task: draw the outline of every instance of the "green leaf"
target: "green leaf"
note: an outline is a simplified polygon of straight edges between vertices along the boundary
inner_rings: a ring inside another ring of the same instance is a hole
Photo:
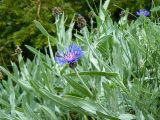
[[[15,113],[15,109],[16,105],[15,101],[16,101],[14,87],[11,79],[8,79],[9,90],[10,92],[9,100],[11,107],[11,114],[14,115]]]
[[[53,40],[55,44],[55,40],[54,37],[51,36],[45,29],[41,24],[41,23],[35,20],[33,22],[35,23],[36,27],[40,30],[42,34],[46,36],[48,38],[49,36],[49,39]]]
[[[12,120],[13,118],[9,115],[4,112],[5,111],[0,110],[0,119],[3,120]]]
[[[125,120],[129,120],[136,119],[136,116],[131,114],[121,114],[119,117],[120,119]]]
[[[56,95],[54,95],[48,91],[44,89],[40,89],[41,94],[42,94],[51,99],[60,105],[64,107],[67,107],[70,108],[74,106],[70,103],[64,100],[62,100],[64,99]]]
[[[36,26],[42,33],[44,35],[47,37],[49,36],[49,34],[41,24],[41,23],[35,20],[32,22],[34,22]]]
[[[86,71],[84,72],[79,72],[79,75],[83,75],[94,76],[105,76],[107,78],[114,78],[118,76],[118,73],[110,72],[105,72],[91,71]],[[76,76],[76,74],[74,73],[70,73],[68,74],[64,75],[66,76]]]
[[[55,64],[55,62],[52,49],[51,46],[51,44],[48,36],[48,42],[49,50],[52,62],[54,62]]]
[[[25,103],[24,109],[25,107],[27,114],[31,117],[29,118],[33,118],[33,120],[41,120],[39,116],[34,113],[32,109],[28,104],[29,103]]]
[[[1,97],[0,99],[0,105],[2,105],[6,107],[10,107],[10,104],[2,99]]]
[[[62,97],[55,95],[48,91],[44,89],[37,85],[36,81],[31,80],[30,82],[34,89],[39,93],[45,97],[46,97],[52,100],[56,103],[62,106],[63,107],[65,107],[70,108],[74,106],[70,103],[65,101]]]
[[[42,62],[42,63],[45,67],[51,71],[53,70],[51,66],[49,66],[46,62]]]
[[[76,90],[85,95],[89,97],[93,97],[93,94],[85,87],[78,83],[74,80],[71,79],[67,77],[65,77],[68,83]]]
[[[106,0],[104,4],[103,3],[103,7],[106,11],[110,2],[110,0]]]
[[[52,120],[58,120],[58,119],[54,112],[47,107],[43,105],[40,105],[40,110],[41,108],[43,112],[48,115],[48,117]]]
[[[113,116],[107,115],[101,112],[97,112],[99,111],[95,112],[97,113],[97,115],[104,119],[107,118],[110,120],[121,120],[118,118]]]
[[[31,91],[32,89],[30,85],[25,81],[23,81],[19,79],[18,79],[15,77],[4,68],[0,66],[0,68],[7,76],[8,74],[8,78],[9,77],[17,83],[23,88],[28,91],[28,90]]]
[[[107,114],[101,106],[94,102],[87,100],[86,100],[83,98],[72,96],[64,96],[64,99],[72,103],[76,106],[81,108],[89,113],[91,113],[97,115],[97,111],[98,112],[106,116],[104,117],[106,118],[110,118],[108,119],[113,118],[110,120],[114,119],[112,120],[119,120],[119,119],[113,116],[111,116],[107,115]]]
[[[110,0],[106,0],[103,6],[101,4],[100,8],[99,17],[102,18],[100,19],[104,21],[105,19],[105,15],[101,9],[104,8],[102,9],[107,10]]]
[[[28,45],[25,45],[27,49],[28,49],[34,54],[41,57],[41,58],[45,59],[45,55],[43,54],[39,51],[32,47]]]
[[[95,104],[95,103],[88,100],[86,100],[83,98],[72,96],[64,96],[64,99],[67,101],[69,101],[74,104],[74,105],[79,107],[87,111],[88,112],[95,114],[96,114],[96,110],[97,111],[105,112],[101,109],[101,107]]]
[[[154,7],[149,11],[155,12],[160,11],[160,6],[156,7]]]
[[[21,120],[28,120],[24,113],[23,112],[15,111],[15,112],[19,118]]]

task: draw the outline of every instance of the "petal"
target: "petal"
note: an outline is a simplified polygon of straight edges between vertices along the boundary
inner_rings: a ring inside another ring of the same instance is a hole
[[[135,13],[137,14],[135,15],[139,16],[143,14],[145,16],[149,16],[150,12],[148,10],[144,9],[141,9]]]
[[[55,60],[58,64],[63,65],[65,62],[66,64],[66,61],[63,56],[63,54],[57,53],[55,57]]]
[[[56,62],[62,65],[65,63],[70,63],[68,64],[74,63],[83,56],[83,53],[81,47],[80,47],[75,44],[71,44],[68,48],[66,48],[64,52],[60,51],[58,51],[55,57]]]
[[[140,13],[138,12],[135,13],[137,14],[135,15],[140,16]]]

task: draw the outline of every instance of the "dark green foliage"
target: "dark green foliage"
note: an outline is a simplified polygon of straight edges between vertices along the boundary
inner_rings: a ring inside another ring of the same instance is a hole
[[[0,35],[0,52],[1,56],[0,63],[5,64],[3,63],[9,64],[9,61],[14,59],[11,59],[7,62],[5,58],[13,58],[10,56],[14,56],[14,50],[16,47],[16,45],[22,46],[22,48],[24,44],[29,44],[37,48],[40,48],[46,46],[46,43],[47,39],[43,36],[40,33],[35,27],[33,23],[34,18],[35,19],[39,19],[41,22],[49,32],[55,32],[55,29],[53,29],[52,17],[51,12],[51,8],[55,5],[53,4],[53,0],[51,2],[50,0],[46,1],[41,1],[40,12],[38,16],[37,11],[38,4],[36,0],[32,1],[33,0],[15,0],[17,1],[9,0],[3,0],[5,1],[1,1],[0,10],[4,12],[0,12],[0,22],[0,30],[1,34]],[[45,25],[44,23],[45,21]],[[52,30],[51,28],[52,26]]]

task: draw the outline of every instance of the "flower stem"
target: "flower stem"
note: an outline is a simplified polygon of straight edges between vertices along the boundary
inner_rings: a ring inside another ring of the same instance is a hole
[[[74,70],[76,74],[80,81],[88,91],[88,93],[89,91],[91,95],[92,93],[83,80],[79,74],[76,68],[74,68]]]

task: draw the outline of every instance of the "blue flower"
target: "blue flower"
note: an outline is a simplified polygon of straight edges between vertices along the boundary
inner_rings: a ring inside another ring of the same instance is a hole
[[[148,10],[144,9],[141,9],[135,13],[137,14],[135,15],[139,16],[143,14],[143,15],[147,17],[148,15],[149,17],[150,13]]]
[[[70,64],[68,65],[73,65],[74,64],[83,56],[83,52],[81,48],[82,47],[80,47],[75,44],[70,45],[65,51],[58,51],[55,57],[56,62],[60,64],[61,65],[65,64],[66,63]]]

